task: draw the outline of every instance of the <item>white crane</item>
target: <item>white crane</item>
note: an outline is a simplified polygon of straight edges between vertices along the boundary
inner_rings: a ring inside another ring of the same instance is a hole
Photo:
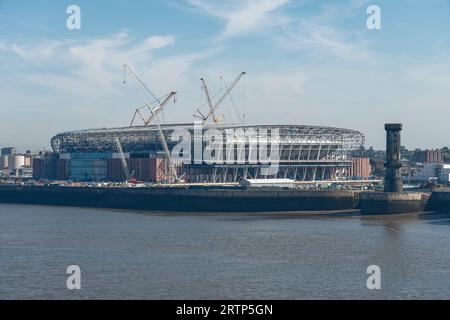
[[[157,127],[158,132],[161,144],[162,144],[165,155],[169,163],[169,167],[171,175],[175,182],[181,182],[177,174],[176,168],[172,158],[160,124],[159,122],[158,115],[164,107],[176,94],[176,92],[172,92],[167,95],[165,99],[161,102],[148,88],[131,67],[124,63],[124,76],[126,74],[127,69],[135,78],[141,85],[155,100],[159,102],[158,106],[152,109],[149,108],[152,115],[146,120],[144,118],[138,110],[136,110],[132,123],[133,124],[136,113],[140,115],[146,126],[152,121],[154,121]],[[150,106],[151,102],[149,101],[144,107]],[[124,78],[124,85],[126,81]]]
[[[133,184],[135,181],[134,176],[134,172],[130,173],[126,161],[121,144],[118,138],[116,136],[115,140],[117,148],[118,149],[122,165],[122,167],[126,177],[126,183],[130,182],[130,180]]]
[[[131,122],[130,127],[132,127],[133,126],[137,115],[140,117],[144,124],[144,126],[147,126],[155,120],[157,115],[161,112],[163,111],[164,107],[168,104],[172,97],[174,97],[178,93],[174,92],[172,92],[163,98],[164,100],[157,105],[157,106],[152,108],[150,104],[146,104],[136,109]],[[142,109],[145,109],[148,108],[150,112],[150,116],[146,119],[141,112]]]
[[[193,115],[205,122],[212,117],[214,123],[218,123],[220,120],[215,114],[216,111],[225,99],[231,92],[238,83],[246,73],[242,72],[226,87],[227,89],[217,102],[213,105],[205,80],[202,78],[201,80],[202,84],[202,88],[206,95],[207,101],[209,108],[209,113],[206,115],[202,114],[199,107],[197,110],[198,115]]]
[[[219,118],[217,118],[215,114],[215,110],[213,105],[206,82],[203,78],[201,78],[202,86],[202,88],[205,94],[209,108],[210,108],[210,112],[213,119],[214,123],[218,123],[219,122]],[[199,110],[198,112],[201,114]]]

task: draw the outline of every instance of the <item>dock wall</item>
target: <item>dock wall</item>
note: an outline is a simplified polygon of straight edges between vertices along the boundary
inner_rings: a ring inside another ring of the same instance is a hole
[[[422,201],[424,196],[422,193],[390,192],[364,192],[360,194],[360,208],[362,214],[372,215],[379,214],[387,214],[408,213],[419,212],[423,210],[422,205]]]
[[[433,211],[450,213],[450,191],[434,191],[431,195],[430,199],[428,203],[427,210]]]
[[[98,188],[76,187],[45,187],[15,186],[0,186],[0,202],[7,203],[86,207],[127,209],[161,211],[212,212],[253,212],[286,211],[342,210],[352,209],[356,207],[358,200],[358,194],[353,191],[312,191],[290,190],[201,190],[191,190],[187,188]]]

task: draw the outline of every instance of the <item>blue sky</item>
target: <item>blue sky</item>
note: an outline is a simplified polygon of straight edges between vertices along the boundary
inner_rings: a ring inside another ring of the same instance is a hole
[[[49,148],[49,139],[58,132],[86,128],[129,125],[134,109],[145,103],[133,84],[123,85],[123,63],[128,63],[140,74],[150,88],[160,96],[173,90],[179,91],[177,103],[167,107],[164,118],[168,122],[191,122],[194,110],[204,102],[199,79],[205,76],[213,92],[220,88],[220,76],[228,83],[242,71],[249,73],[233,93],[233,100],[241,113],[245,108],[247,122],[327,125],[360,130],[366,135],[366,146],[384,147],[383,123],[401,121],[404,125],[404,143],[408,148],[441,147],[450,143],[450,0],[386,0],[376,1],[354,0],[250,0],[212,1],[200,0],[128,1],[56,1],[0,0],[0,109],[2,113],[2,124],[0,128],[0,146],[15,145],[21,149]],[[81,9],[81,30],[66,29],[66,7],[76,3]],[[381,30],[368,30],[366,9],[373,3],[381,8]],[[221,109],[225,122],[233,122],[228,100]]]

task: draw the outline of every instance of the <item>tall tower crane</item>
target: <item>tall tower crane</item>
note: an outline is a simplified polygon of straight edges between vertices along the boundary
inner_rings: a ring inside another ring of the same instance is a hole
[[[226,91],[224,93],[217,102],[213,105],[205,80],[202,78],[201,80],[202,84],[202,88],[206,95],[207,101],[209,108],[209,113],[205,115],[200,111],[200,108],[197,109],[197,113],[200,115],[193,115],[205,122],[212,117],[214,123],[218,123],[220,120],[215,113],[218,108],[223,102],[225,99],[231,92],[238,83],[247,72],[241,72],[227,87]]]
[[[167,95],[165,99],[161,102],[148,88],[145,84],[135,72],[133,69],[126,64],[124,64],[124,75],[126,75],[127,69],[139,83],[155,100],[159,102],[158,106],[149,110],[151,111],[151,115],[146,121],[142,116],[140,112],[136,111],[132,123],[133,124],[137,112],[140,115],[144,122],[146,126],[152,121],[154,121],[157,127],[158,133],[166,158],[169,163],[169,169],[171,174],[174,181],[178,183],[180,180],[177,174],[175,165],[172,158],[166,141],[158,118],[158,114],[164,107],[176,94],[176,92],[172,92]],[[143,107],[152,105],[150,101]],[[126,79],[124,79],[124,84],[126,84]]]

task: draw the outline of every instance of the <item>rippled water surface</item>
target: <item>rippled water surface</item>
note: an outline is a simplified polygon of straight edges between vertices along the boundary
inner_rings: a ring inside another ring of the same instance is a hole
[[[290,215],[276,213],[256,216],[251,214],[221,214],[207,215],[135,212],[97,209],[67,208],[0,204],[0,299],[132,299],[316,299],[435,298],[450,299],[450,214],[434,214],[362,217],[357,212]],[[81,291],[71,291],[66,288],[66,267],[77,264],[81,269]],[[381,290],[368,290],[366,286],[367,275],[366,270],[369,265],[378,265],[381,269]]]

